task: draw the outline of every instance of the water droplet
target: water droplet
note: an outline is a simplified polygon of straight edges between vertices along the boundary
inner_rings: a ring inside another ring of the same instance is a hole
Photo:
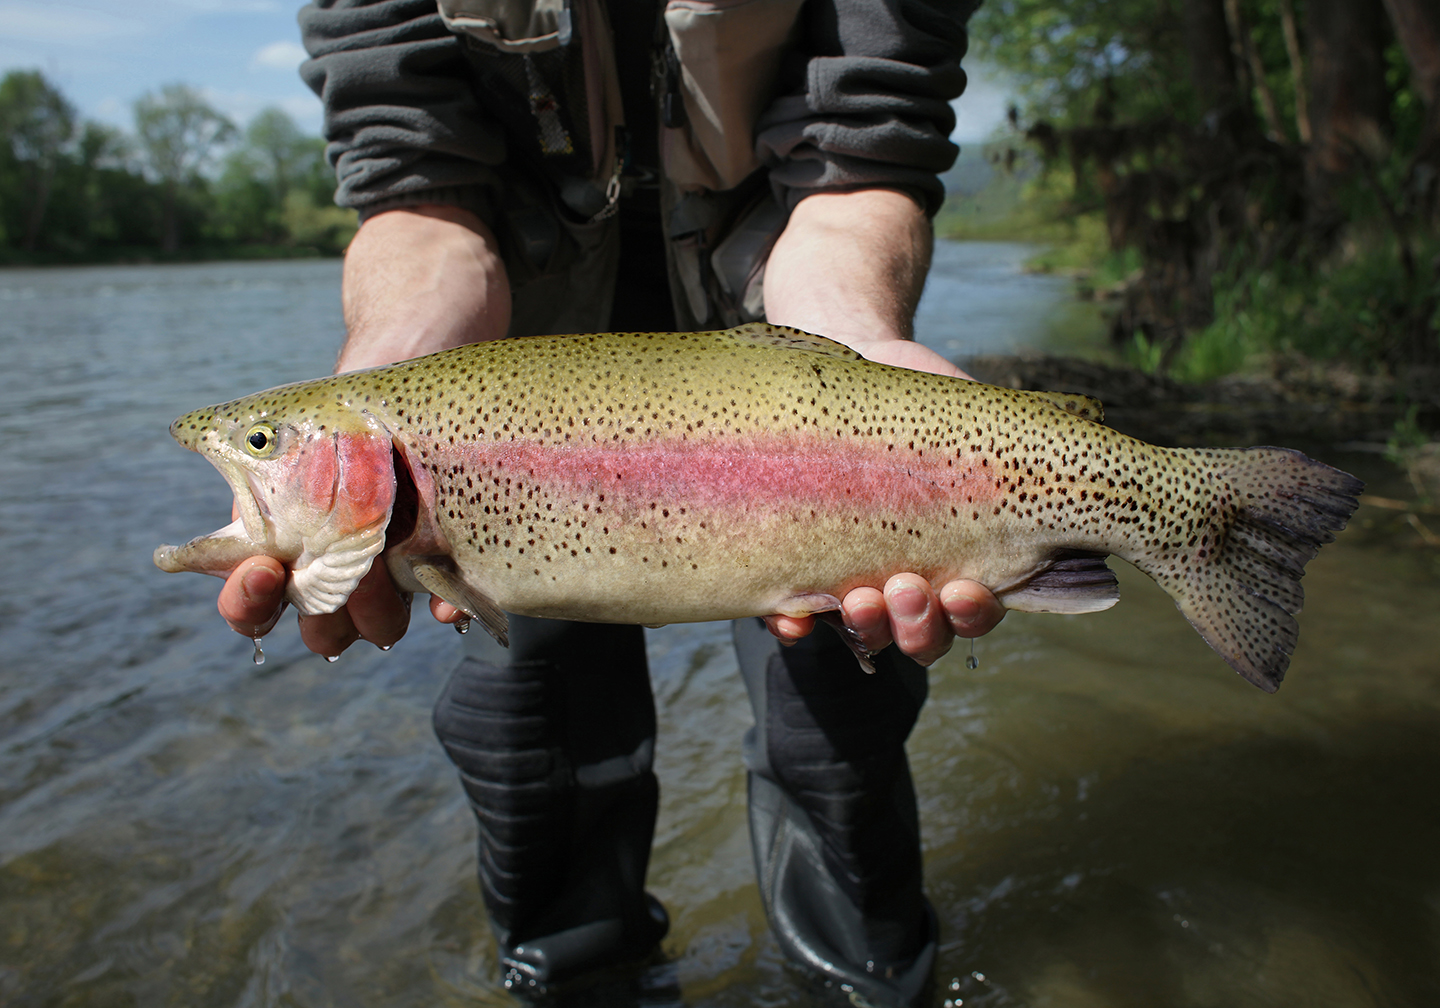
[[[325,660],[329,663],[334,663],[338,661],[341,656],[337,654],[335,655],[328,655],[324,656]]]
[[[387,652],[392,649],[393,645],[380,645],[379,647],[382,652]]]
[[[978,668],[979,662],[974,652],[975,645],[974,638],[970,638],[970,653],[967,657],[965,663],[967,668],[973,670]]]
[[[959,978],[953,978],[949,985],[949,989],[952,991],[956,991],[960,990],[961,984]]]
[[[978,982],[982,983],[986,983],[986,975],[978,971],[972,972],[971,976]]]
[[[265,661],[265,656],[261,646],[262,638],[256,636],[253,640],[254,646],[253,661],[255,665],[263,665]]]
[[[462,617],[453,624],[457,633],[463,635],[469,632],[470,626],[470,619],[467,617]]]

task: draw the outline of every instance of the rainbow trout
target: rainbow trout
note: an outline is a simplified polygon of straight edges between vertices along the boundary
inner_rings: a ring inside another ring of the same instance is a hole
[[[984,583],[1012,610],[1070,613],[1104,610],[1119,599],[1107,554],[1126,559],[1158,582],[1208,643],[1245,678],[1268,692],[1277,689],[1296,641],[1304,564],[1347,523],[1361,482],[1287,448],[1175,449],[1152,446],[1102,426],[1099,404],[1084,396],[1017,391],[873,363],[832,341],[782,327],[754,324],[726,331],[527,337],[466,346],[394,365],[292,384],[186,414],[170,428],[179,443],[210,458],[236,493],[240,518],[213,534],[155,552],[159,568],[225,574],[246,556],[267,554],[290,566],[287,597],[303,614],[335,611],[379,555],[401,589],[439,595],[505,640],[506,613],[649,625],[762,615],[832,613],[848,590],[912,570],[938,585],[963,577]]]

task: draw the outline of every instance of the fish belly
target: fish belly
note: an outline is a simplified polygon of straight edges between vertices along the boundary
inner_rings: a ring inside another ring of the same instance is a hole
[[[1032,566],[1047,544],[1026,542],[987,503],[995,494],[994,482],[948,460],[898,459],[883,445],[869,451],[828,449],[818,437],[789,442],[748,437],[730,442],[663,442],[555,447],[512,443],[449,453],[448,473],[438,481],[437,519],[467,580],[509,612],[611,622],[669,623],[773,614],[798,596],[837,596],[861,585],[882,585],[893,572],[913,571],[938,584],[960,577],[984,577],[989,584],[1014,578],[1004,567]]]

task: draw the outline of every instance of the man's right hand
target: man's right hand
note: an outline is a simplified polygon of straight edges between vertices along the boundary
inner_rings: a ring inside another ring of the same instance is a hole
[[[474,213],[451,206],[425,205],[379,213],[365,221],[346,251],[342,292],[347,338],[337,360],[336,372],[379,366],[461,345],[505,337],[511,317],[508,281],[493,233]],[[404,636],[410,617],[410,598],[396,589],[383,563],[375,563],[342,608],[331,614],[299,617],[302,640],[312,652],[335,657],[360,638],[386,648]],[[283,610],[287,571],[279,561],[264,556],[246,559],[228,576],[217,606],[231,628],[248,637],[261,637],[274,627]],[[432,595],[430,609],[441,622],[456,623],[462,614]]]
[[[410,617],[410,597],[396,589],[383,563],[375,563],[342,608],[333,613],[298,617],[302,641],[314,653],[334,657],[362,638],[382,648],[390,647],[405,635]],[[218,600],[219,611],[233,629],[248,637],[261,637],[273,627],[283,612],[287,573],[280,561],[264,556],[246,559],[228,577]],[[431,595],[430,611],[440,622],[455,623],[461,614],[448,604]]]

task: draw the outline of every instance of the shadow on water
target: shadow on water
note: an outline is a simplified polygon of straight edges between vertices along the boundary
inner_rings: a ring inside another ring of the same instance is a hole
[[[356,648],[334,666],[307,654],[288,620],[267,639],[265,666],[213,615],[214,581],[154,572],[149,550],[223,524],[229,504],[224,484],[207,464],[174,448],[164,431],[174,415],[202,403],[326,370],[339,338],[337,263],[299,263],[0,273],[0,350],[13,365],[0,380],[0,542],[14,576],[0,588],[0,1002],[8,1006],[213,1005],[506,1005],[473,873],[473,823],[429,725],[430,708],[462,646],[452,631],[422,622],[391,654]],[[1123,602],[1107,612],[1078,617],[1014,615],[978,644],[975,672],[958,649],[932,669],[932,695],[911,742],[931,896],[942,922],[941,997],[966,1005],[1095,1008],[1421,1007],[1440,1003],[1440,675],[1434,615],[1440,608],[1440,558],[1363,508],[1350,528],[1311,565],[1300,646],[1282,691],[1267,697],[1227,671],[1150,581],[1118,563]],[[648,639],[661,724],[657,765],[664,795],[648,885],[672,910],[671,955],[687,1006],[810,1005],[767,932],[753,882],[739,753],[749,715],[724,624],[656,630]],[[1401,495],[1373,465],[1374,493]]]

